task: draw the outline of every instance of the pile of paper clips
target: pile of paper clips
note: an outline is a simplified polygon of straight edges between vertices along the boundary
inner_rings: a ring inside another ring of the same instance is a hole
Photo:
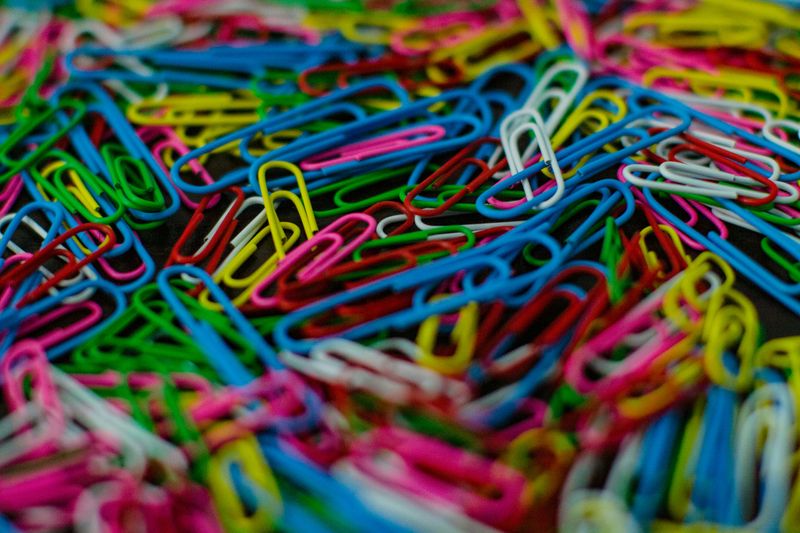
[[[791,3],[748,0],[312,0],[289,2],[182,0],[42,0],[0,10],[0,531],[68,532],[556,531],[800,531],[800,49],[800,13]]]

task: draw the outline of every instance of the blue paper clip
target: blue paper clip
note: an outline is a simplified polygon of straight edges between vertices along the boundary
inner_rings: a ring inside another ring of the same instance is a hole
[[[188,265],[179,265],[166,268],[159,272],[156,279],[163,298],[169,303],[178,319],[192,334],[197,340],[198,347],[208,355],[209,361],[226,382],[233,385],[245,385],[255,378],[236,357],[235,353],[228,347],[216,331],[208,323],[197,320],[178,298],[169,282],[170,278],[184,274],[200,280],[210,293],[255,352],[268,368],[277,370],[285,368],[273,350],[251,324],[231,302],[227,296],[204,270]]]
[[[672,409],[664,414],[650,425],[645,432],[643,440],[638,471],[638,480],[633,497],[631,508],[639,523],[644,526],[649,525],[656,517],[665,495],[671,473],[665,465],[670,464],[677,444],[678,432],[680,428],[680,413]]]
[[[732,244],[726,241],[715,231],[709,231],[704,234],[690,226],[663,206],[657,199],[650,188],[644,188],[643,193],[650,207],[660,216],[676,227],[679,231],[708,249],[718,254],[731,264],[738,272],[759,285],[764,284],[773,289],[770,293],[773,297],[795,313],[800,315],[800,302],[795,298],[800,292],[800,283],[791,285],[778,279],[767,269],[753,260]],[[746,210],[739,207],[736,203],[721,199],[721,204],[726,208],[734,212],[767,236],[785,244],[784,248],[791,251],[793,255],[797,253],[791,246],[787,244],[788,239],[768,223]],[[656,179],[656,175],[652,174],[646,179]]]
[[[103,81],[112,79],[128,82],[149,83],[153,84],[168,83],[199,85],[232,90],[249,88],[252,73],[268,69],[294,70],[298,72],[329,60],[369,54],[376,49],[340,41],[334,44],[329,40],[318,45],[310,45],[302,43],[270,43],[245,47],[219,46],[198,50],[128,49],[123,50],[89,46],[80,47],[65,55],[65,67],[74,79]],[[103,58],[136,58],[153,69],[149,75],[125,69],[104,69],[92,70],[81,68],[76,61],[77,58]]]
[[[737,502],[733,494],[733,441],[732,437],[735,415],[736,393],[713,385],[707,393],[708,402],[703,420],[702,440],[695,470],[694,484],[691,496],[692,506],[688,517],[690,521],[711,521],[729,525],[736,525],[735,517],[739,514]]]

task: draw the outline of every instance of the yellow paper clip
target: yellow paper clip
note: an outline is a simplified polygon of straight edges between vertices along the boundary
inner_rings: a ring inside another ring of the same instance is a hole
[[[127,110],[127,117],[131,122],[143,125],[194,126],[242,126],[258,122],[262,117],[258,110],[262,100],[250,95],[235,95],[224,93],[192,95],[172,95],[160,99],[146,98],[131,104]]]
[[[445,375],[452,375],[461,373],[467,368],[473,356],[476,340],[478,320],[478,303],[470,302],[459,310],[457,321],[450,334],[450,338],[455,346],[453,353],[447,356],[434,354],[436,348],[439,331],[440,315],[433,315],[425,319],[420,326],[416,340],[419,347],[419,356],[417,363]],[[433,301],[447,297],[442,295],[434,297]]]
[[[208,467],[207,482],[219,516],[227,531],[242,533],[260,533],[274,529],[277,520],[282,513],[282,501],[278,486],[270,468],[260,451],[258,441],[251,435],[225,444],[211,456]],[[231,469],[234,465],[240,468],[244,482],[248,485],[250,495],[259,503],[251,510],[246,508],[231,478]]]
[[[231,298],[233,305],[240,306],[247,302],[252,292],[258,284],[275,269],[278,263],[299,240],[301,235],[301,228],[296,224],[280,220],[276,210],[276,201],[284,200],[289,202],[296,210],[302,226],[302,232],[308,240],[318,231],[318,227],[302,172],[296,165],[282,161],[272,161],[260,166],[258,173],[258,179],[264,211],[262,218],[266,219],[267,225],[260,229],[249,230],[249,225],[245,232],[234,238],[234,249],[212,276],[215,281],[230,288],[242,291],[236,296]],[[271,169],[280,169],[290,171],[297,181],[300,197],[288,190],[269,191],[266,182],[266,172]],[[244,277],[237,277],[242,267],[255,255],[260,243],[269,235],[272,239],[275,251],[252,272]],[[209,291],[205,288],[198,297],[200,303],[207,308],[217,310],[221,306],[211,300]],[[259,220],[254,220],[254,228],[258,224]]]
[[[711,295],[703,335],[705,341],[704,358],[706,371],[711,380],[720,385],[729,389],[742,392],[751,388],[754,377],[754,364],[759,332],[758,316],[754,305],[744,294],[732,289],[725,291],[716,291]],[[723,357],[727,353],[734,353],[738,356],[739,368],[735,373],[724,364]]]
[[[276,229],[272,234],[277,253],[282,260],[285,256],[286,250],[283,244],[284,235],[275,209],[274,200],[280,198],[288,199],[297,206],[301,221],[306,233],[306,238],[311,238],[318,228],[308,192],[302,172],[296,165],[282,161],[272,161],[262,165],[258,170],[257,176],[262,198],[264,202],[264,206],[270,226]],[[292,173],[297,181],[300,194],[300,200],[291,192],[283,190],[272,193],[271,198],[266,182],[266,172],[274,168],[283,169]]]
[[[125,0],[121,1],[109,0],[76,0],[75,5],[78,12],[86,18],[100,20],[112,26],[126,26],[140,19],[147,11],[150,7],[151,3],[147,0]]]
[[[537,0],[517,0],[517,4],[528,26],[528,30],[532,38],[539,43],[546,49],[554,49],[561,45],[561,41],[559,34],[559,20],[555,11],[548,5],[544,5]]]
[[[658,269],[662,263],[656,252],[648,248],[647,243],[647,237],[653,233],[654,229],[651,225],[640,231],[639,247],[643,254],[647,265],[649,269],[654,270]],[[691,262],[691,258],[686,253],[677,231],[671,226],[663,224],[658,225],[660,230],[667,234],[681,257],[685,260],[687,264]]]
[[[432,54],[432,61],[437,62],[450,58],[461,68],[464,74],[464,79],[469,81],[475,79],[488,69],[503,63],[516,62],[530,58],[542,50],[542,44],[535,40],[531,40],[527,22],[523,20],[515,20],[487,30],[475,38],[451,47],[440,49]]]
[[[789,96],[773,76],[739,69],[721,68],[717,73],[711,73],[698,70],[681,70],[662,67],[653,67],[646,72],[642,79],[643,85],[650,86],[660,80],[688,83],[694,93],[702,96],[718,98],[720,89],[725,91],[724,97],[743,102],[758,104],[774,112],[778,118],[784,118],[792,108]]]
[[[566,434],[554,429],[540,428],[535,428],[526,431],[517,437],[509,444],[503,457],[505,463],[525,473],[528,480],[525,496],[525,501],[529,504],[543,503],[558,492],[576,453],[576,446]],[[546,464],[538,464],[532,459],[540,456],[546,458]]]
[[[635,14],[625,19],[623,31],[627,33],[641,33],[646,29],[655,29],[655,42],[681,48],[737,47],[735,48],[760,49],[767,45],[769,31],[763,21],[752,17],[744,17],[718,10],[701,8],[675,12],[649,11]]]
[[[673,471],[667,492],[667,510],[673,519],[682,521],[689,511],[691,494],[694,481],[693,471],[698,452],[695,448],[703,423],[703,416],[705,408],[705,398],[700,398],[694,405],[689,419],[686,424],[680,441]]]
[[[338,30],[348,41],[371,45],[389,45],[391,37],[394,33],[412,29],[417,23],[417,19],[387,12],[376,12],[350,13],[339,13],[334,17],[322,14],[311,14],[304,19],[304,24],[320,30]]]

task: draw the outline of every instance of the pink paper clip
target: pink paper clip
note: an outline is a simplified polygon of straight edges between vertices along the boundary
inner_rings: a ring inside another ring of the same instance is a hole
[[[65,417],[63,407],[51,375],[49,364],[42,346],[34,340],[23,340],[10,348],[0,362],[0,379],[2,383],[3,394],[12,416],[18,416],[18,437],[24,440],[25,448],[18,448],[14,460],[32,459],[53,453],[59,447],[58,442],[65,428]],[[23,389],[26,375],[30,378],[32,398],[28,400]],[[0,457],[0,464],[10,459],[7,457]],[[31,414],[36,418],[26,420]]]
[[[57,426],[59,422],[63,424],[63,412],[56,388],[50,374],[49,364],[43,347],[40,343],[30,340],[24,340],[15,344],[0,361],[0,374],[2,378],[3,392],[6,403],[12,411],[19,409],[28,404],[23,388],[26,375],[31,379],[32,399],[40,405],[49,416],[53,417],[51,423]]]
[[[276,269],[260,282],[254,289],[250,299],[254,306],[263,309],[275,307],[279,301],[278,296],[264,296],[262,293],[273,284],[275,280],[281,278],[296,268],[301,261],[306,262],[297,273],[297,279],[301,281],[307,281],[319,275],[346,258],[359,246],[374,236],[377,223],[373,217],[362,213],[352,213],[343,216],[326,227],[311,238],[292,250],[279,264]],[[359,223],[365,224],[364,229],[359,231],[355,237],[348,236],[350,226]],[[308,256],[314,254],[310,260]]]
[[[233,416],[244,431],[262,431],[271,427],[278,427],[281,421],[300,416],[306,411],[306,394],[311,390],[295,373],[285,370],[271,372],[242,387],[230,387],[207,396],[197,401],[189,410],[191,418],[198,424],[208,421]],[[238,408],[248,407],[246,412],[237,412]],[[208,444],[217,447],[223,443],[217,442]],[[235,438],[236,434],[229,436]]]
[[[35,337],[41,347],[47,349],[69,339],[96,324],[103,316],[102,307],[95,301],[88,300],[83,302],[66,304],[47,313],[25,320],[20,326],[17,334],[21,337],[33,337],[41,329],[41,334]],[[72,323],[61,327],[52,327],[63,318],[69,318]]]
[[[676,50],[644,41],[632,36],[620,34],[615,34],[599,40],[594,44],[596,51],[592,56],[609,72],[636,81],[641,81],[641,77],[649,68],[659,65],[668,65],[680,68],[687,68],[700,69],[709,72],[716,72],[715,67],[702,56],[682,50]],[[624,66],[614,61],[615,55],[609,51],[615,47],[627,47],[631,49],[628,66]]]
[[[457,505],[466,515],[497,528],[513,529],[519,526],[525,511],[522,498],[526,482],[524,476],[513,468],[454,447],[432,438],[397,428],[376,428],[354,442],[348,460],[358,469],[382,483],[433,503],[439,502],[443,505]],[[492,496],[486,496],[486,488],[491,488]],[[391,453],[391,459],[385,456]]]
[[[673,345],[687,335],[682,332],[672,333],[664,322],[654,314],[662,305],[663,293],[671,284],[667,283],[630,311],[621,319],[578,348],[568,356],[564,364],[564,380],[582,394],[609,394],[620,381],[614,377],[624,376],[631,379],[646,371],[649,365],[667,348]],[[636,349],[621,362],[615,363],[613,371],[597,380],[590,380],[585,372],[586,366],[591,366],[592,360],[599,358],[601,354],[608,353],[628,336],[647,329],[655,332],[655,337]]]
[[[0,288],[0,311],[8,307],[15,293],[15,288],[12,286],[8,286],[4,288]],[[20,253],[9,256],[7,260],[3,262],[2,267],[0,267],[0,273],[6,268],[16,263],[21,263],[30,258],[32,254],[28,253]]]
[[[436,125],[415,127],[379,136],[366,140],[325,151],[301,162],[300,167],[305,171],[318,170],[347,162],[360,161],[372,157],[427,144],[445,137],[446,131],[443,127]]]
[[[103,531],[111,533],[123,533],[129,530],[131,523],[137,523],[142,531],[157,531],[167,533],[178,533],[172,512],[172,504],[169,492],[159,487],[143,484],[138,480],[128,475],[117,475],[118,479],[97,484],[88,488],[76,506],[76,512],[82,517],[90,518],[94,514]]]
[[[456,12],[438,15],[422,19],[418,25],[412,28],[395,32],[390,36],[390,43],[392,50],[401,55],[412,56],[429,53],[437,49],[448,48],[469,40],[480,35],[486,25],[483,17],[477,13],[467,12]],[[424,44],[413,44],[414,40],[424,39]]]
[[[596,47],[594,40],[594,35],[588,15],[583,4],[572,0],[555,0],[555,4],[566,39],[574,52],[585,59],[590,60],[594,59],[594,51]]]
[[[0,219],[10,212],[23,189],[23,181],[21,176],[18,175],[11,178],[0,192]]]

